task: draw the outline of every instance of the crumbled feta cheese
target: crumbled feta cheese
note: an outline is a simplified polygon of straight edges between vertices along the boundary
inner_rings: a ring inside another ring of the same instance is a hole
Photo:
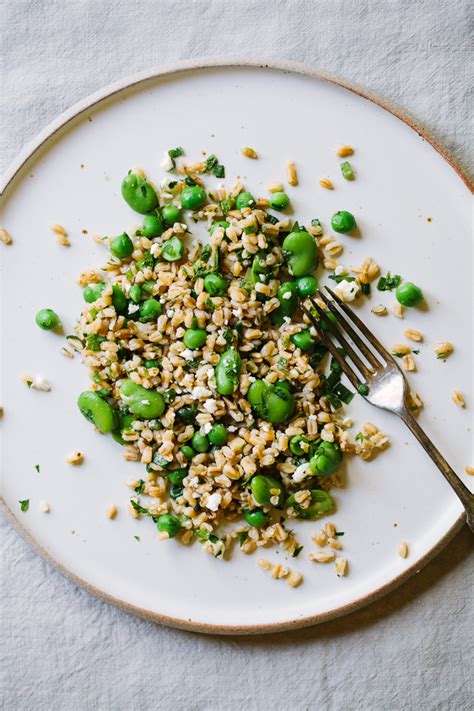
[[[342,280],[335,288],[336,293],[342,300],[346,302],[350,302],[354,300],[358,294],[360,290],[359,284],[355,281],[350,282],[346,280]]]
[[[150,249],[150,253],[154,256],[157,256],[160,250],[160,246],[156,243],[153,243]]]
[[[224,185],[224,184],[220,182],[220,183],[217,184],[216,189],[219,190],[223,190],[225,186]]]
[[[182,351],[180,355],[187,360],[192,358],[193,356],[193,352],[191,349],[187,348]]]
[[[141,402],[141,404],[146,406],[149,405],[150,405],[150,403],[149,399],[142,399]]]
[[[311,475],[311,471],[310,468],[309,463],[306,462],[298,466],[294,472],[292,476],[293,481],[297,483],[301,482],[306,477]]]
[[[292,292],[290,291],[287,292],[283,294],[283,299],[287,300],[291,299],[292,295]]]
[[[202,429],[204,434],[206,435],[211,431],[212,427],[212,423],[205,423]]]
[[[166,315],[168,318],[172,318],[174,314],[174,310],[173,309],[169,309],[168,311],[167,309]]]
[[[342,265],[338,265],[335,269],[334,271],[335,275],[339,276],[340,275],[348,273],[347,272],[347,268]]]
[[[211,413],[212,413],[216,412],[218,405],[217,401],[214,399],[209,399],[203,404],[204,409]]]
[[[51,386],[44,376],[40,375],[32,376],[23,376],[22,379],[30,388],[35,389],[41,391],[51,391]]]
[[[217,493],[214,493],[209,496],[206,503],[206,508],[214,512],[216,512],[221,504],[222,498],[221,494]]]
[[[192,393],[193,398],[203,398],[208,397],[211,395],[211,391],[206,388],[202,386],[195,386],[197,387],[193,388]]]
[[[45,500],[41,500],[39,503],[39,511],[46,513],[50,511],[50,509],[49,505]]]
[[[227,429],[228,429],[229,432],[233,432],[232,433],[237,431],[238,427],[233,425],[229,425]]]
[[[164,170],[168,171],[172,170],[174,166],[174,162],[173,161],[167,152],[165,152],[164,155],[163,159],[160,164],[160,165]]]
[[[139,305],[131,303],[129,303],[128,308],[128,313],[131,314],[135,313],[139,311]]]

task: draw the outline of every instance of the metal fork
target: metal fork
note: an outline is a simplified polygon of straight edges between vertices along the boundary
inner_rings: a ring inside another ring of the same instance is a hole
[[[331,298],[318,289],[317,295],[331,313],[337,318],[337,324],[328,317],[327,312],[316,301],[309,299],[312,311],[302,304],[302,309],[316,329],[320,338],[351,383],[368,402],[382,409],[388,410],[399,416],[408,427],[437,466],[466,509],[466,520],[470,529],[474,532],[474,496],[456,474],[422,429],[410,411],[408,401],[409,389],[404,375],[393,357],[360,319],[327,285],[325,288]],[[345,352],[345,358],[335,344],[334,337]],[[362,339],[360,333],[364,336],[372,348]],[[350,343],[345,333],[351,338]],[[325,328],[320,327],[322,322]]]

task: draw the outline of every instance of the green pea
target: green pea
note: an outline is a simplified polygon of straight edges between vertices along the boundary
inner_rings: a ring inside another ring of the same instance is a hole
[[[162,214],[163,219],[168,225],[172,225],[181,220],[181,211],[179,207],[172,204],[168,204],[163,207],[161,211],[161,216]]]
[[[153,298],[149,298],[142,302],[140,306],[140,321],[144,323],[156,320],[162,312],[162,306],[159,301]]]
[[[221,354],[219,361],[215,367],[216,384],[218,393],[222,395],[231,395],[237,387],[239,382],[242,364],[240,355],[233,347]]]
[[[284,255],[288,262],[288,268],[291,274],[296,277],[307,275],[316,269],[318,262],[318,253],[316,243],[314,237],[305,231],[296,231],[289,234],[284,240],[282,246]]]
[[[111,241],[110,246],[110,250],[113,255],[114,256],[119,259],[125,259],[131,256],[134,248],[133,243],[129,236],[125,233],[121,233],[123,234],[117,236]]]
[[[309,440],[306,436],[302,435],[296,435],[291,438],[289,444],[289,448],[291,453],[298,457],[301,457],[308,454],[309,448]],[[308,445],[304,446],[301,445]]]
[[[290,341],[298,348],[302,351],[305,352],[309,351],[315,345],[315,341],[309,330],[306,329],[301,331],[290,336]]]
[[[159,236],[163,233],[164,229],[163,221],[162,217],[159,213],[152,215],[146,215],[143,220],[141,228],[141,233],[146,237],[151,238]]]
[[[162,247],[160,255],[163,259],[169,262],[178,261],[183,257],[184,251],[184,245],[181,239],[175,236],[165,241]]]
[[[83,292],[83,296],[84,300],[88,303],[92,303],[99,299],[105,287],[105,283],[93,283],[95,284],[90,284],[84,288]]]
[[[190,424],[195,421],[196,411],[196,406],[183,406],[176,411],[175,416],[177,420],[186,424]]]
[[[155,290],[156,282],[152,280],[147,280],[141,284],[141,289],[148,294],[153,294],[154,290]]]
[[[324,312],[326,319],[327,319],[335,324],[337,324],[337,320],[336,316],[330,311],[328,310]],[[329,325],[327,324],[325,320],[321,318],[319,322],[320,324],[321,329],[325,331],[329,331],[330,329]]]
[[[281,211],[285,209],[289,206],[290,202],[288,195],[284,192],[274,192],[270,197],[269,202],[270,208],[275,209],[273,210]]]
[[[142,386],[135,383],[131,380],[127,379],[120,385],[120,394],[125,404],[132,413],[144,419],[153,419],[162,415],[165,409],[165,402],[163,396],[155,390],[147,389]]]
[[[331,224],[332,228],[335,232],[342,233],[348,233],[356,227],[356,221],[354,217],[351,212],[345,211],[338,211],[332,216],[331,220]]]
[[[202,207],[205,203],[207,199],[207,195],[205,191],[202,187],[196,185],[194,186],[188,186],[183,189],[181,193],[181,203],[183,208],[195,211]]]
[[[94,425],[97,429],[103,433],[107,433],[112,431],[116,423],[114,412],[110,404],[100,395],[96,392],[90,391],[86,391],[80,394],[77,402],[80,410],[84,417]]]
[[[126,313],[128,306],[128,302],[125,294],[121,288],[116,285],[112,285],[112,303],[118,314],[122,314]]]
[[[167,478],[172,484],[177,485],[182,485],[184,479],[188,474],[188,470],[184,468],[181,468],[170,471],[167,475]]]
[[[129,294],[130,299],[135,303],[139,303],[142,297],[142,290],[140,286],[135,284],[130,287]]]
[[[255,380],[250,386],[247,393],[247,399],[252,408],[259,417],[274,424],[280,423],[289,419],[293,414],[295,407],[294,397],[286,383],[277,383],[273,384],[263,380]]]
[[[284,319],[293,315],[298,305],[298,298],[295,282],[283,282],[280,286],[277,293],[277,297],[280,303],[278,308],[271,312],[270,316],[273,323],[280,325],[284,322]]]
[[[304,298],[312,296],[316,293],[318,286],[318,281],[314,276],[310,275],[306,275],[298,278],[295,281],[297,292],[300,297]]]
[[[161,361],[157,359],[146,359],[144,362],[144,367],[148,369],[155,368],[160,368],[161,366]]]
[[[170,538],[175,537],[179,532],[181,528],[181,524],[178,518],[172,515],[168,514],[163,514],[158,517],[156,523],[157,527],[160,532],[164,532],[168,534]]]
[[[421,288],[410,282],[405,282],[398,286],[395,293],[397,301],[405,307],[413,307],[419,305],[424,298]]]
[[[314,519],[334,509],[335,504],[333,498],[325,491],[316,489],[311,491],[311,503],[307,508],[303,509],[299,506],[295,499],[295,494],[292,494],[288,499],[285,505],[285,509],[292,507],[299,518],[306,519]]]
[[[193,449],[188,445],[183,445],[180,450],[185,457],[186,459],[190,460],[194,457],[195,453]]]
[[[215,446],[222,446],[226,444],[229,436],[228,431],[225,425],[221,423],[216,423],[211,429],[208,434],[208,437],[211,444]]]
[[[268,505],[271,503],[270,499],[274,496],[278,496],[278,502],[274,504],[277,508],[283,504],[285,491],[282,482],[270,476],[256,475],[251,479],[250,486],[252,495],[256,503],[260,505]],[[277,490],[277,493],[272,493],[272,490]]]
[[[123,432],[130,430],[132,425],[132,422],[136,420],[136,416],[129,414],[118,413],[117,418],[118,424],[111,433],[114,440],[123,445],[127,444],[123,437]]]
[[[214,273],[207,274],[204,279],[204,288],[206,292],[212,296],[222,296],[227,292],[228,286],[227,280],[221,274],[213,272]]]
[[[315,453],[310,460],[310,468],[313,475],[321,477],[330,476],[336,472],[340,465],[343,457],[339,446],[335,443],[323,441],[318,447]]]
[[[36,324],[43,330],[52,330],[57,328],[60,324],[60,320],[57,314],[51,309],[45,308],[38,311],[35,317]]]
[[[141,214],[147,214],[158,207],[158,198],[155,190],[145,178],[133,172],[129,172],[127,176],[122,180],[121,191],[123,197],[127,203],[132,209]]]
[[[230,225],[231,224],[226,221],[217,221],[212,224],[209,230],[211,236],[217,227],[222,227],[225,231]]]
[[[203,453],[207,452],[210,446],[209,440],[207,436],[202,434],[198,431],[199,432],[195,432],[191,440],[191,444],[193,448],[196,452]]]
[[[244,209],[242,208],[253,207],[257,204],[253,196],[250,192],[242,192],[238,194],[235,200],[235,207],[238,211]]]
[[[207,337],[206,330],[202,329],[188,328],[183,337],[183,341],[187,348],[193,350],[201,348],[206,343]]]
[[[265,512],[260,509],[254,509],[252,510],[248,510],[244,512],[243,516],[247,523],[251,526],[255,528],[261,528],[266,524],[268,520],[268,516]]]

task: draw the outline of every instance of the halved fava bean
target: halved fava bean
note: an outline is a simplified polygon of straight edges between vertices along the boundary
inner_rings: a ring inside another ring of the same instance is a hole
[[[102,396],[95,392],[91,391],[84,391],[79,397],[77,402],[80,410],[84,417],[93,424],[97,429],[103,433],[111,432],[114,428],[116,421],[114,411],[110,405]]]
[[[143,177],[130,171],[127,176],[122,180],[121,191],[122,195],[125,200],[132,209],[141,214],[146,214],[151,212],[158,207],[158,198],[155,190],[151,184]]]
[[[231,395],[238,386],[241,369],[241,359],[239,354],[235,349],[231,348],[222,354],[215,368],[215,372],[217,388],[218,393],[222,395]]]

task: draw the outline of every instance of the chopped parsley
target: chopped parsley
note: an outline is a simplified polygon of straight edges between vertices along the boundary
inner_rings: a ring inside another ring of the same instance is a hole
[[[150,515],[149,509],[143,507],[139,504],[134,499],[130,499],[130,502],[132,506],[137,512],[138,513],[146,515]]]
[[[135,493],[140,494],[142,494],[144,489],[145,484],[144,480],[140,479],[137,486],[134,489]]]
[[[344,179],[349,180],[351,181],[355,179],[355,175],[352,166],[348,161],[343,161],[340,165],[341,172]]]
[[[238,537],[240,547],[241,547],[248,537],[248,531],[242,531],[237,533],[237,539]]]
[[[135,535],[133,536],[135,540],[139,542],[140,541],[140,537],[137,535]]]
[[[386,276],[380,277],[377,283],[377,289],[380,291],[388,291],[392,290],[397,287],[398,287],[401,281],[401,276],[397,275],[391,276],[390,272],[387,272]]]
[[[418,355],[420,352],[420,350],[418,349],[414,349],[412,352],[413,354]]]
[[[355,281],[355,277],[350,276],[347,274],[337,274],[333,273],[329,275],[329,278],[335,281],[336,283],[340,283],[342,281],[352,282]]]
[[[293,558],[297,558],[303,549],[305,547],[302,545],[298,547],[297,547],[294,552],[292,556]]]
[[[172,162],[172,166],[174,170],[176,168],[176,164],[175,160],[176,158],[184,155],[184,151],[182,147],[178,147],[168,150],[168,154]]]
[[[277,224],[279,221],[279,219],[273,215],[267,214],[266,219],[267,222],[273,225]]]
[[[360,384],[357,389],[359,394],[364,395],[368,395],[369,391],[369,386],[365,384]]]
[[[358,432],[355,437],[355,441],[357,441],[362,442],[365,438],[365,437],[362,432]]]
[[[335,534],[336,537],[344,536],[344,534],[345,532],[340,531],[336,531]]]
[[[34,466],[37,472],[40,473],[40,466],[39,464],[35,464]]]
[[[211,172],[215,177],[220,178],[225,178],[225,169],[223,165],[219,164],[218,160],[215,154],[211,154],[205,161],[206,168],[206,172]]]
[[[22,512],[27,512],[29,508],[30,500],[28,499],[24,499],[26,500],[19,500],[20,508]]]

